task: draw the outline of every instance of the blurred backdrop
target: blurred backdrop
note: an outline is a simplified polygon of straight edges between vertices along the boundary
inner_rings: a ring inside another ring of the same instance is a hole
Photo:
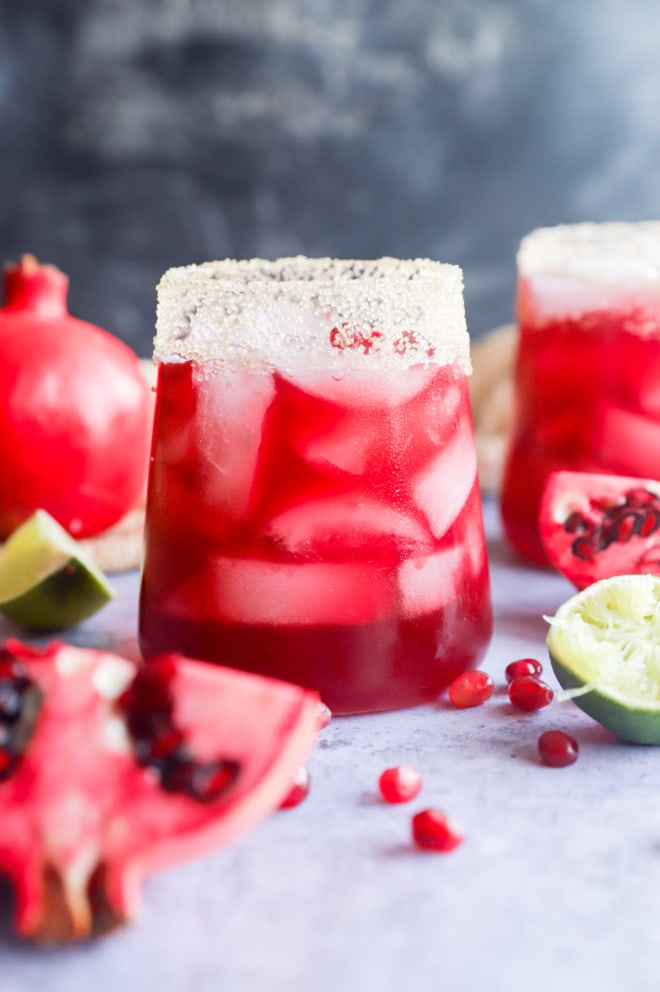
[[[656,0],[364,0],[0,0],[0,249],[7,260],[29,250],[71,274],[71,311],[111,329],[144,356],[151,354],[156,282],[167,267],[214,258],[257,255],[424,256],[457,263],[465,269],[467,318],[474,337],[511,318],[516,249],[521,236],[533,226],[586,219],[640,219],[660,216],[660,6]]]

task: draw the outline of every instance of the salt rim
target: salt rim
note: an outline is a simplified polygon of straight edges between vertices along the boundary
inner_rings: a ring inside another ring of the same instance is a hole
[[[154,341],[154,361],[161,362],[193,361],[233,369],[276,367],[284,372],[302,368],[324,370],[403,368],[421,364],[446,365],[454,362],[467,373],[471,371],[468,336],[463,299],[463,274],[460,267],[427,259],[403,260],[388,258],[369,260],[297,257],[269,260],[257,258],[246,260],[229,259],[169,269],[163,276],[157,288],[157,332]]]
[[[522,239],[517,257],[519,274],[524,277],[546,275],[561,276],[599,284],[647,285],[660,284],[660,221],[649,221],[635,222],[588,222],[535,229]]]

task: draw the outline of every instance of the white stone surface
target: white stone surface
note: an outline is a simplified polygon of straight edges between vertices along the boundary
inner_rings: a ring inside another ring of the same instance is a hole
[[[660,886],[660,750],[621,744],[569,703],[556,703],[536,714],[514,713],[502,688],[504,665],[514,658],[531,655],[545,661],[543,613],[552,613],[573,590],[561,577],[527,568],[514,560],[499,536],[495,506],[487,508],[496,620],[494,639],[484,666],[498,681],[497,694],[483,708],[457,712],[444,704],[367,717],[336,719],[324,730],[310,764],[313,791],[299,808],[278,812],[234,845],[210,857],[152,877],[146,884],[143,916],[133,927],[87,947],[45,952],[19,946],[9,934],[7,894],[0,901],[4,921],[0,935],[0,992],[239,992],[399,992],[404,989],[461,992],[657,991],[658,985]],[[74,633],[77,643],[125,647],[135,630],[137,575],[120,578],[120,598]],[[413,812],[433,804],[461,820],[467,834],[463,845],[447,856],[417,853],[409,841],[409,822]],[[404,761],[416,765],[425,777],[421,795],[409,805],[389,808],[376,797],[376,779],[386,766]],[[566,728],[580,739],[579,763],[563,770],[540,766],[534,749],[540,731],[552,727]]]

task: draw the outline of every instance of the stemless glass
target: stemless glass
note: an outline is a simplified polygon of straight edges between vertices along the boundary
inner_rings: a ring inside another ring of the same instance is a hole
[[[140,645],[145,656],[169,650],[315,687],[334,713],[366,712],[409,706],[435,697],[457,673],[478,664],[488,643],[492,624],[489,581],[467,380],[470,364],[460,268],[430,261],[294,259],[227,261],[169,270],[159,285],[155,356],[159,366],[140,608]]]
[[[546,562],[537,522],[541,493],[549,471],[559,469],[593,471],[656,478],[660,472],[660,222],[618,223],[564,225],[534,231],[522,240],[518,258],[517,318],[520,334],[515,376],[515,410],[504,475],[501,504],[504,528],[513,546],[524,556],[541,564]]]

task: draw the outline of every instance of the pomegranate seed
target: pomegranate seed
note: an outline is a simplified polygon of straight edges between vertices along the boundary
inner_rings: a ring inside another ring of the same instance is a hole
[[[578,758],[579,748],[577,740],[562,730],[548,730],[541,734],[538,740],[538,748],[543,764],[552,767],[565,767],[576,762]]]
[[[416,814],[412,819],[412,835],[416,846],[424,850],[430,850],[443,853],[449,852],[456,848],[463,840],[463,833],[461,828],[441,811],[434,809],[427,809]]]
[[[493,679],[486,672],[470,670],[456,677],[449,686],[448,693],[451,703],[458,708],[468,708],[481,705],[492,696],[494,689]]]
[[[545,683],[533,676],[524,676],[515,677],[510,684],[508,692],[510,701],[515,707],[527,711],[534,711],[549,705],[554,696],[553,690]]]
[[[657,496],[641,486],[627,491],[624,495],[625,501],[628,505],[635,506],[647,506],[654,503]]]
[[[508,683],[512,682],[514,678],[522,676],[533,676],[540,677],[543,671],[543,667],[540,661],[533,658],[522,658],[514,661],[508,664],[505,669],[505,677]]]
[[[311,784],[311,779],[310,774],[306,766],[301,766],[297,771],[294,777],[292,787],[280,804],[279,808],[282,809],[292,808],[300,804],[306,798],[309,793]]]
[[[587,521],[579,511],[572,511],[563,523],[564,530],[568,533],[578,533],[584,531],[589,526]]]
[[[387,803],[394,804],[403,803],[411,800],[419,794],[422,786],[422,779],[420,773],[410,765],[404,764],[386,769],[379,777],[378,785],[381,796]]]
[[[644,518],[639,529],[639,535],[642,537],[647,537],[657,529],[660,524],[660,513],[656,510],[648,512]]]
[[[19,760],[18,756],[4,747],[0,749],[0,782],[4,781],[7,778],[13,773]]]
[[[573,554],[581,560],[585,561],[589,561],[593,559],[599,550],[597,543],[596,536],[593,534],[587,537],[579,537],[572,543],[571,548]]]

